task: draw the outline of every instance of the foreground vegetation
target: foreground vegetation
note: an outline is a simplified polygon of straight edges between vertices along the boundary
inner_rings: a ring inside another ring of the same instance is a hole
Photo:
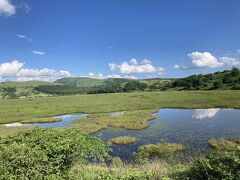
[[[136,180],[147,179],[191,179],[195,180],[202,179],[240,179],[240,147],[239,145],[230,149],[224,150],[215,150],[205,157],[198,158],[194,160],[183,162],[175,157],[169,159],[164,158],[163,154],[172,154],[185,149],[183,145],[162,143],[151,145],[145,145],[139,148],[136,157],[141,157],[141,161],[129,164],[123,163],[119,157],[110,157],[107,153],[111,150],[102,140],[97,137],[90,136],[81,134],[81,132],[75,129],[48,129],[34,128],[4,138],[0,138],[0,179],[18,179],[22,180],[29,179],[70,179],[74,180],[81,179],[94,179],[98,180],[107,179],[111,180],[116,179]],[[157,157],[154,159],[149,159],[143,163],[142,162],[146,154]]]
[[[53,129],[47,129],[35,128],[12,136],[0,139],[0,179],[65,179],[68,175],[70,169],[75,161],[83,160],[92,162],[103,161],[107,156],[109,149],[100,138],[91,136],[83,135],[77,130],[71,129],[63,129],[59,130]]]
[[[159,143],[156,144],[149,144],[143,145],[139,147],[137,153],[136,151],[135,160],[133,160],[139,164],[150,162],[148,161],[155,158],[166,158],[173,155],[173,154],[178,152],[182,152],[186,150],[186,147],[180,144]]]
[[[223,91],[180,91],[158,92],[125,93],[111,94],[88,95],[74,96],[66,96],[52,97],[28,99],[16,99],[0,100],[0,123],[6,123],[17,122],[25,120],[31,120],[36,118],[51,117],[63,114],[84,113],[91,114],[108,112],[129,111],[149,109],[170,108],[211,108],[215,107],[234,108],[240,108],[240,91],[230,91],[227,90]]]

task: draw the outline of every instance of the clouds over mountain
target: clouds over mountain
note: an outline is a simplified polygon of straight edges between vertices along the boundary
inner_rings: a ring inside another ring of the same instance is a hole
[[[196,51],[189,54],[188,55],[189,61],[190,59],[190,64],[188,65],[181,65],[175,64],[174,67],[176,69],[182,69],[180,70],[199,68],[215,68],[220,67],[224,65],[232,66],[239,65],[240,63],[240,61],[239,61],[234,58],[226,57],[222,57],[218,58],[213,55],[209,52],[200,52]]]
[[[12,61],[0,64],[0,77],[1,81],[11,80],[16,81],[21,81],[38,80],[49,81],[53,81],[60,78],[66,77],[70,77],[71,75],[68,71],[51,69],[43,68],[45,69],[32,69],[24,68],[24,66],[25,64],[17,60],[14,60]]]
[[[129,75],[130,74],[150,73],[154,73],[160,75],[164,74],[165,73],[164,68],[160,67],[157,67],[153,66],[151,61],[146,59],[142,60],[141,63],[137,63],[139,62],[134,58],[133,58],[128,62],[122,62],[121,64],[109,63],[109,67],[111,71],[115,71],[120,72],[120,73]]]

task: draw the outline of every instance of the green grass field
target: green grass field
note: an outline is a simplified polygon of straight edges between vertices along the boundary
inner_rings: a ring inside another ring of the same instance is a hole
[[[88,95],[50,97],[22,99],[16,99],[0,100],[0,123],[7,123],[31,120],[35,118],[50,117],[63,114],[80,113],[87,113],[91,114],[98,113],[119,111],[140,110],[148,109],[171,108],[210,108],[214,107],[235,108],[240,108],[240,91],[224,90],[226,91],[180,91],[158,92],[121,93],[111,94]]]

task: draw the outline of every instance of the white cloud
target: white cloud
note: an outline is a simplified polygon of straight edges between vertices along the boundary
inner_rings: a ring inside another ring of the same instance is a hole
[[[24,39],[26,39],[31,42],[34,40],[30,38],[25,35],[21,34],[20,34],[15,35],[19,38]]]
[[[12,62],[8,62],[0,64],[0,77],[5,78],[3,77],[8,77],[15,76],[20,70],[24,65],[24,63],[22,63],[17,60],[13,60]]]
[[[200,119],[209,118],[213,118],[217,113],[220,109],[218,108],[214,108],[210,109],[200,109],[194,110],[194,112],[192,116],[193,118]]]
[[[14,5],[12,4],[10,0],[0,0],[0,15],[2,14],[7,16],[11,16],[15,14],[16,14],[16,9]]]
[[[70,77],[72,75],[67,71],[62,70],[48,69],[46,68],[38,70],[39,69],[34,69],[22,68],[24,67],[24,63],[22,63],[16,60],[13,60],[15,61],[0,64],[0,77],[1,81],[11,80],[18,81],[40,80],[47,81],[53,81],[60,78],[66,77]]]
[[[32,53],[36,55],[45,55],[46,53],[42,51],[33,50]]]
[[[240,53],[240,49],[237,49],[237,52]]]
[[[240,61],[234,58],[228,57],[221,57],[219,58],[221,62],[229,66],[235,66],[240,65]]]
[[[188,66],[180,65],[175,64],[174,67],[175,69],[179,69],[183,70],[184,69],[189,69],[189,67]]]
[[[193,52],[190,54],[188,54],[188,56],[190,59],[193,66],[193,67],[197,67],[201,68],[208,67],[213,68],[217,67],[221,67],[223,64],[223,63],[218,61],[217,58],[210,53],[208,52],[202,52],[204,53],[198,52]]]
[[[174,65],[174,68],[177,69],[185,69],[202,68],[213,68],[220,67],[224,65],[224,63],[219,61],[218,59],[209,52],[196,52],[198,51],[188,54],[188,55],[191,65],[188,66],[184,65]]]
[[[144,59],[139,65],[135,58],[133,58],[128,62],[123,62],[120,64],[109,63],[109,67],[111,71],[118,71],[123,74],[129,74],[146,73],[155,73],[159,75],[161,75],[165,73],[164,68],[160,67],[157,67],[153,66],[151,61],[146,59]]]

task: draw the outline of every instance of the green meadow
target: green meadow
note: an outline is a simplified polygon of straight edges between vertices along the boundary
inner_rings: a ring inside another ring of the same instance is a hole
[[[215,107],[234,108],[240,108],[240,91],[227,90],[223,91],[217,90],[219,91],[177,91],[155,92],[146,92],[124,93],[101,94],[93,95],[60,96],[54,97],[31,98],[21,99],[0,99],[0,123],[7,123],[23,121],[30,121],[37,118],[52,117],[57,115],[77,113],[83,113],[92,114],[108,112],[128,111],[167,108],[211,108]]]

